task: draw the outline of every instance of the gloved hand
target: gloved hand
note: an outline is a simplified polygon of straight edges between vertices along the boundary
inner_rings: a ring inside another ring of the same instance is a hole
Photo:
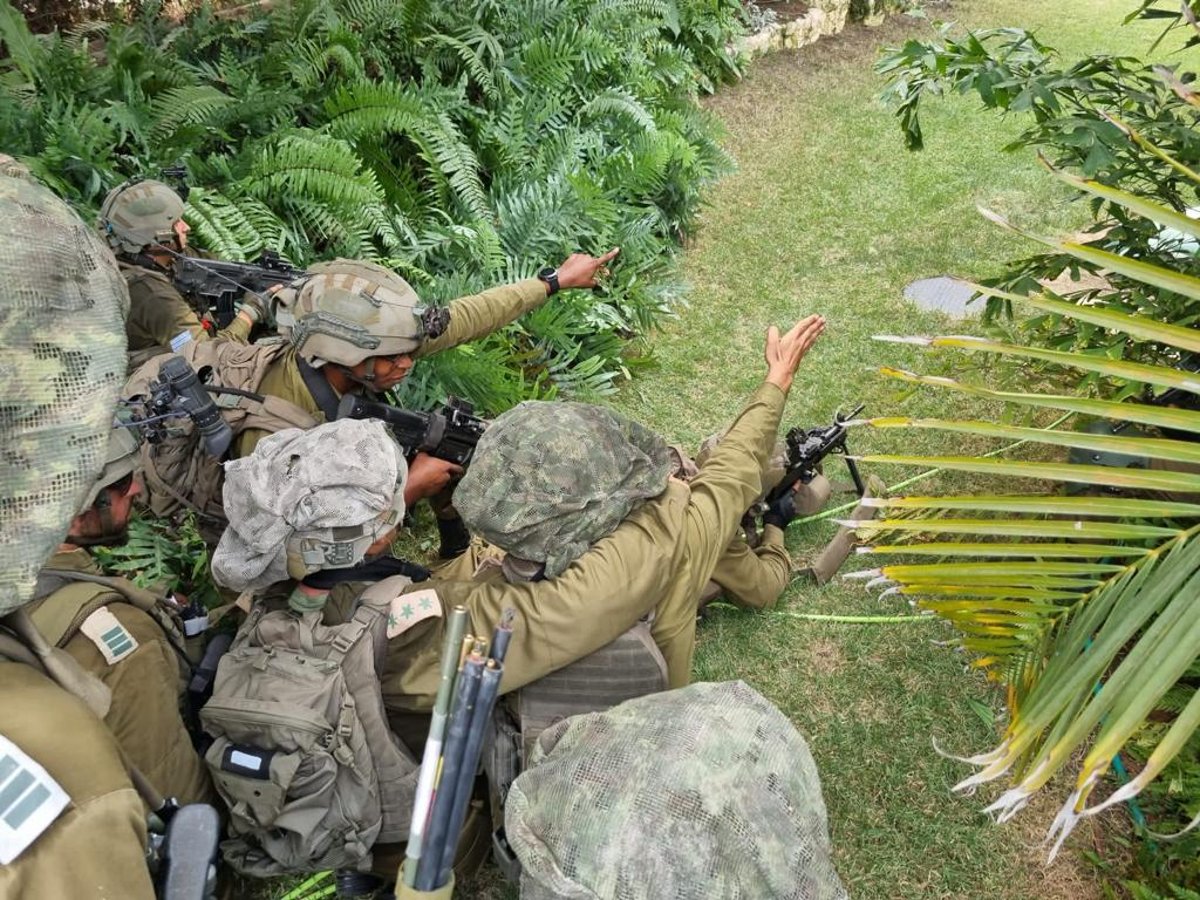
[[[240,311],[244,311],[253,318],[254,322],[270,327],[274,327],[275,321],[272,313],[273,295],[282,289],[284,285],[275,285],[260,294],[246,292],[243,296]]]
[[[767,509],[763,516],[764,526],[773,525],[784,530],[790,522],[797,517],[797,510],[795,504],[795,491],[788,491],[768,505]]]

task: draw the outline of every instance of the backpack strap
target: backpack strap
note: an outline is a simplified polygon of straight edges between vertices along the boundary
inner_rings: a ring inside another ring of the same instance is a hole
[[[296,360],[298,370],[305,385],[328,422],[337,419],[340,399],[326,378],[298,354]]]
[[[44,598],[53,592],[62,596],[53,603],[42,603],[32,614],[41,632],[52,645],[60,646],[72,638],[88,615],[114,599],[129,603],[149,615],[164,633],[185,664],[185,671],[190,671],[191,665],[186,649],[182,624],[177,614],[166,605],[158,594],[138,586],[124,578],[45,566],[39,573],[38,594]]]

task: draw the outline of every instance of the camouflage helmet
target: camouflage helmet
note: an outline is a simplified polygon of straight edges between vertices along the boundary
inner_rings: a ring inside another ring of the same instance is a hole
[[[0,153],[0,175],[7,175],[12,177],[25,178],[30,177],[30,171],[26,165],[10,155],[2,153]]]
[[[97,234],[48,189],[30,180],[0,175],[0,373],[0,447],[0,498],[0,615],[31,599],[37,572],[62,540],[104,463],[118,393],[124,382],[126,364],[124,320],[130,307],[126,285],[114,258]]]
[[[136,254],[150,244],[169,244],[175,239],[174,226],[184,215],[184,202],[172,188],[162,182],[146,179],[133,179],[118,186],[109,192],[100,209],[98,225],[116,253]]]
[[[279,316],[280,327],[288,336],[301,357],[315,367],[331,362],[345,366],[353,366],[371,357],[386,357],[414,352],[428,335],[420,299],[410,285],[395,272],[372,262],[339,259],[314,265],[308,271],[312,274],[300,286],[293,301],[284,305],[288,314]]]
[[[608,409],[583,403],[529,401],[521,404],[495,419],[478,443],[472,464],[454,492],[453,504],[469,528],[491,543],[522,560],[545,563],[545,577],[554,578],[596,541],[610,534],[639,503],[664,491],[671,466],[667,445],[656,433]]]
[[[103,468],[85,497],[79,509],[80,513],[86,512],[94,503],[102,490],[136,471],[138,466],[139,443],[130,428],[115,423],[110,434]]]
[[[211,561],[215,581],[233,590],[257,590],[289,578],[299,579],[315,571],[355,566],[374,543],[400,524],[404,511],[403,487],[407,477],[406,459],[382,421],[341,419],[309,429],[286,429],[263,438],[250,456],[227,462],[223,505],[229,521]]]

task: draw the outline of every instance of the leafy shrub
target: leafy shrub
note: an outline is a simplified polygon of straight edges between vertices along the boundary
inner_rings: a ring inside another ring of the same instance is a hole
[[[971,32],[958,38],[948,24],[937,41],[911,41],[886,53],[876,68],[890,79],[885,96],[895,104],[907,147],[920,150],[923,142],[919,111],[925,98],[950,93],[975,93],[987,108],[1030,115],[1034,122],[1007,149],[1037,147],[1055,167],[1076,171],[1085,178],[1182,210],[1197,205],[1197,191],[1189,173],[1200,165],[1199,111],[1189,87],[1192,74],[1153,67],[1134,57],[1090,56],[1070,65],[1025,29],[1005,28]],[[1114,254],[1163,266],[1188,275],[1200,274],[1200,258],[1185,240],[1160,238],[1158,225],[1101,195],[1088,198],[1094,221],[1089,245],[1104,254]],[[1058,315],[1042,315],[1025,321],[1029,340],[1057,349],[1093,350],[1111,356],[1167,362],[1178,361],[1178,355],[1140,337],[1096,328],[1078,328]],[[1168,286],[1146,285],[1118,274],[1108,279],[1113,290],[1100,296],[1091,288],[1064,295],[1077,302],[1099,302],[1111,308],[1184,325],[1196,321],[1195,302]],[[1022,293],[1065,273],[1098,272],[1107,269],[1104,255],[1083,260],[1054,246],[1053,251],[1014,261],[1002,277],[986,283]],[[989,319],[1013,312],[1005,301],[991,300],[988,307]],[[1140,11],[1149,12],[1155,0],[1147,0]],[[1172,17],[1179,19],[1179,4],[1173,3]]]
[[[220,596],[211,578],[209,566],[209,550],[197,528],[194,518],[189,514],[176,523],[135,517],[130,523],[127,541],[122,545],[93,547],[90,551],[107,573],[125,577],[142,587],[185,596],[206,608],[212,608],[220,602]]]
[[[540,0],[451,2],[447,0],[295,0],[249,20],[220,18],[206,7],[175,28],[150,3],[138,20],[34,36],[11,6],[0,7],[0,35],[8,54],[0,65],[0,144],[81,209],[93,210],[108,189],[128,176],[182,163],[193,185],[186,212],[198,244],[225,258],[250,258],[269,248],[300,264],[334,255],[376,259],[402,272],[425,298],[439,301],[531,274],[577,249],[597,253],[619,244],[623,252],[601,299],[571,298],[474,347],[439,356],[408,389],[411,401],[451,386],[493,412],[528,396],[603,392],[625,371],[624,339],[651,328],[671,308],[674,243],[694,225],[703,186],[727,168],[714,123],[695,103],[697,93],[738,72],[725,45],[739,27],[738,4],[727,0]]]
[[[1197,383],[1179,368],[1192,368],[1200,345],[1194,337],[1200,286],[1195,223],[1179,213],[1194,214],[1200,182],[1200,137],[1196,129],[1200,99],[1184,66],[1153,67],[1134,57],[1091,56],[1070,65],[1024,29],[993,29],[955,37],[947,25],[938,41],[911,41],[888,52],[879,64],[910,150],[923,146],[919,114],[923,99],[945,93],[977,94],[987,108],[1030,115],[1034,122],[1008,149],[1037,146],[1060,177],[1087,198],[1094,221],[1088,242],[1047,240],[1051,251],[1014,262],[1006,274],[983,287],[992,323],[1028,302],[1037,312],[1020,323],[1021,339],[1015,346],[970,339],[937,339],[931,343],[1018,359],[1009,375],[1023,375],[1018,392],[985,394],[1026,406],[1053,408],[1158,426],[1175,442],[1129,436],[1123,446],[1150,457],[1171,442],[1182,455],[1195,454],[1196,425],[1174,432],[1143,405],[1032,394],[1038,375],[1050,373],[1055,383],[1074,381],[1075,390],[1117,400],[1144,399],[1180,384],[1184,415],[1195,417]],[[1061,665],[1069,640],[1085,636],[1090,650],[1115,620],[1094,618],[1137,563],[1128,564],[1116,554],[1164,551],[1164,542],[1134,540],[1113,547],[1114,574],[1069,596],[1033,598],[1025,586],[997,591],[993,609],[983,600],[936,598],[921,603],[956,621],[979,661],[1009,685],[1014,716],[1005,738],[1026,727],[1036,704],[1064,691]],[[1200,669],[1195,646],[1174,635],[1166,643],[1181,653],[1174,677],[1156,685],[1147,673],[1137,683],[1142,706],[1114,730],[1115,715],[1101,719],[1073,793],[1052,828],[1061,836],[1069,831],[1098,778],[1114,766],[1113,751],[1122,747],[1135,779],[1122,795],[1135,793],[1154,830],[1178,833],[1200,820],[1200,733],[1194,728],[1200,703]],[[1195,897],[1198,847],[1196,831],[1166,841],[1142,824],[1134,856],[1139,880],[1124,883],[1131,896],[1145,899]],[[1002,815],[1012,814],[1062,758],[1066,737],[1077,738],[1081,712],[1096,709],[1081,691],[1053,728],[1036,735],[1023,758],[982,771],[975,781],[1012,771],[1018,784],[995,804]],[[1081,498],[987,498],[929,499],[927,508],[983,509],[993,516],[1046,503],[1084,529],[1104,503],[1115,518],[1123,500],[1098,500],[1090,512]],[[1129,17],[1158,19],[1188,35],[1185,52],[1200,44],[1195,29],[1198,0],[1141,0]],[[1157,618],[1130,632],[1130,639],[1099,671],[1109,685],[1137,659],[1158,625]],[[1104,273],[1099,285],[1057,296],[1041,286],[1065,272]],[[1112,523],[1119,530],[1151,523],[1181,530],[1198,508]],[[1061,465],[1053,478],[1084,483],[1122,470]],[[947,545],[947,557],[1000,555],[1000,544]],[[932,594],[956,578],[944,565],[936,576],[906,592]],[[1079,449],[1097,438],[1057,432],[1036,439]],[[1056,555],[1049,545],[1029,542],[1024,550],[1041,562]],[[1018,462],[992,471],[1029,476],[1034,469]],[[1191,602],[1190,587],[1165,589],[1169,599]],[[951,379],[903,376],[947,387],[961,386]],[[1194,484],[1178,488],[1189,500],[1196,497]],[[1016,535],[1029,521],[1004,523]],[[1070,543],[1059,550],[1083,553],[1087,549]],[[943,593],[971,596],[961,585]],[[989,759],[1004,759],[1008,742]]]

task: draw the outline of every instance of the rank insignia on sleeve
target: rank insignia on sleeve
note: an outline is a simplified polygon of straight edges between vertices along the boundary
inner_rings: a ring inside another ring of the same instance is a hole
[[[424,589],[399,595],[391,601],[388,614],[387,638],[391,638],[402,633],[418,622],[428,618],[442,616],[442,609],[440,600],[434,589]]]
[[[17,858],[54,820],[68,804],[69,796],[45,769],[4,736],[0,734],[0,864],[7,865]]]
[[[100,651],[109,665],[114,664],[132,653],[138,646],[137,642],[107,607],[102,607],[94,612],[83,622],[80,631],[90,639]]]

